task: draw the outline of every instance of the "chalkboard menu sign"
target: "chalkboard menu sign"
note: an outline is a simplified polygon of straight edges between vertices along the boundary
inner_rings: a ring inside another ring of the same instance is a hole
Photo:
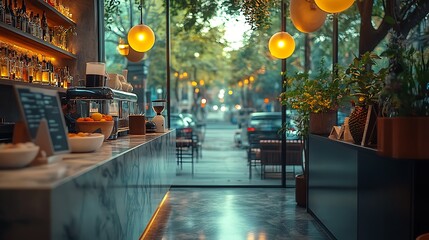
[[[69,145],[67,135],[66,127],[57,91],[48,89],[34,88],[27,86],[15,86],[17,99],[20,107],[23,120],[28,129],[31,139],[40,141],[43,146],[48,142],[50,146],[47,152],[53,154],[69,152]]]

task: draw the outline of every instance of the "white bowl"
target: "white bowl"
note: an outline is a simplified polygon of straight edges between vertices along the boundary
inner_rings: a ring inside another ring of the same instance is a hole
[[[0,168],[19,168],[24,167],[31,163],[36,157],[39,151],[39,146],[34,145],[30,146],[28,145],[24,147],[20,147],[6,148],[0,149]]]
[[[93,133],[89,134],[89,133],[85,136],[80,136],[68,137],[69,142],[71,150],[71,152],[79,153],[88,152],[92,152],[97,150],[102,146],[104,139],[104,135],[99,133]]]

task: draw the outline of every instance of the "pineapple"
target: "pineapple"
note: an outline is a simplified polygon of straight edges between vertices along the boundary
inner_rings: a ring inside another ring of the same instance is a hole
[[[367,106],[355,106],[355,107],[351,114],[350,113],[349,122],[349,129],[355,143],[356,144],[361,144],[365,127],[367,116],[368,109]]]

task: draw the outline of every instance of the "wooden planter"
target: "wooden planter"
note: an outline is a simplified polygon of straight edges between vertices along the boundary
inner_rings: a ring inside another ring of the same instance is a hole
[[[302,175],[297,175],[295,178],[296,183],[295,192],[295,197],[297,205],[302,207],[306,207],[307,199],[307,187],[306,180],[307,180],[305,175],[301,174]]]
[[[336,125],[337,123],[337,116],[336,111],[328,111],[330,112],[314,113],[310,113],[309,130],[310,133],[319,135],[323,135],[327,136],[330,134],[332,127]]]
[[[379,155],[388,157],[404,159],[425,159],[429,160],[429,117],[406,117],[384,118],[379,117],[377,120],[377,137],[378,141],[377,148]]]

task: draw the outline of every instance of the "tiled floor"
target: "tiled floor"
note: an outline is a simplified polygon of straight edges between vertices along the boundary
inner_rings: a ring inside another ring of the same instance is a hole
[[[143,239],[148,240],[191,240],[195,239],[200,240],[278,240],[282,239],[297,240],[305,239],[318,240],[330,239],[311,216],[306,212],[305,208],[297,207],[294,200],[294,188],[172,188],[167,199]]]

